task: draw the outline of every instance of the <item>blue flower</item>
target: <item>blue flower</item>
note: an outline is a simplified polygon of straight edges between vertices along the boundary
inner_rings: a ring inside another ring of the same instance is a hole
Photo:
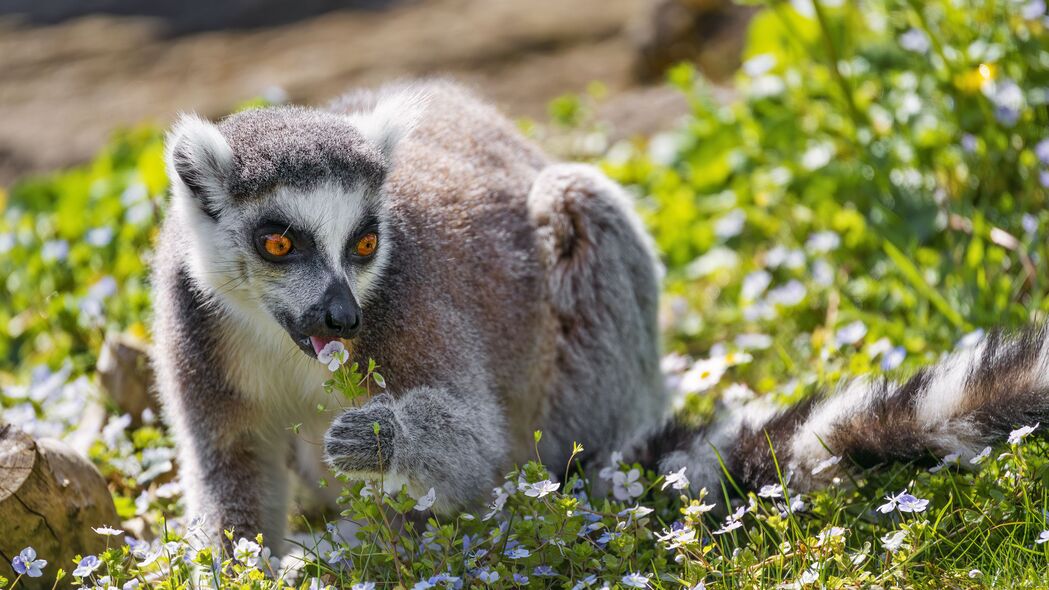
[[[12,566],[15,572],[20,575],[26,575],[31,578],[42,576],[42,568],[47,565],[47,560],[36,560],[37,554],[34,548],[30,547],[26,547],[13,559]]]
[[[521,585],[526,585],[529,581],[529,576],[518,573],[514,573],[513,578],[514,582]]]
[[[73,576],[83,578],[87,577],[100,567],[101,562],[97,556],[93,555],[87,555],[82,558],[73,572]]]
[[[888,351],[882,356],[881,367],[883,371],[890,371],[900,366],[906,357],[906,349],[902,346],[898,346]]]
[[[1034,148],[1034,152],[1041,164],[1045,165],[1049,165],[1049,138],[1046,138],[1037,143]]]
[[[533,574],[539,576],[553,576],[557,575],[553,568],[549,566],[545,565],[540,565],[533,570]]]

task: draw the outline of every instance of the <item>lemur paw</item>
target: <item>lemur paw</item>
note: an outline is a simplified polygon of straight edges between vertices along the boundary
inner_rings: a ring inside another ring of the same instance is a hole
[[[325,460],[332,468],[342,472],[359,472],[380,473],[388,470],[395,457],[395,442],[399,426],[392,409],[374,400],[366,406],[346,411],[335,419],[325,436]]]

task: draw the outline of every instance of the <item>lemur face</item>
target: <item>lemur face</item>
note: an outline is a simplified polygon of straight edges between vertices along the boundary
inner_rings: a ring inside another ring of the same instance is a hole
[[[168,142],[168,165],[173,184],[173,215],[179,215],[189,233],[186,238],[192,276],[212,290],[214,296],[251,316],[251,321],[275,321],[306,354],[314,356],[332,340],[353,338],[367,319],[361,309],[374,296],[392,244],[388,238],[381,189],[386,170],[388,140],[371,141],[364,136],[369,124],[357,125],[351,117],[300,108],[276,108],[239,113],[216,125],[194,117],[182,118]],[[388,125],[377,129],[389,133]]]
[[[281,326],[304,352],[314,356],[328,343],[336,339],[352,339],[365,321],[361,304],[376,293],[380,276],[392,245],[386,238],[380,199],[362,189],[348,190],[337,183],[326,182],[311,189],[278,188],[257,203],[223,215],[219,223],[222,239],[214,258],[224,257],[215,269],[223,281],[234,281],[223,295],[228,298],[245,297],[244,304],[261,307]],[[235,272],[221,272],[224,267]]]

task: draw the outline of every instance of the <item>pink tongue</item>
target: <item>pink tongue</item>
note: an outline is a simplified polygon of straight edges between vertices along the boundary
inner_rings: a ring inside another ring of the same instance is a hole
[[[314,349],[315,354],[319,354],[324,348],[328,344],[338,339],[336,338],[329,338],[314,336],[310,336],[310,341]]]

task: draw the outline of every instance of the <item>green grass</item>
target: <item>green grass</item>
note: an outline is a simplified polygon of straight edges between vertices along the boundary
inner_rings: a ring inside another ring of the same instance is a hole
[[[662,316],[667,349],[685,370],[697,360],[715,368],[715,378],[679,398],[683,412],[704,421],[719,398],[758,395],[789,404],[844,378],[887,370],[903,374],[934,361],[978,329],[1040,321],[1047,311],[1047,190],[1039,178],[1049,171],[1049,110],[1049,39],[1044,21],[1025,14],[1026,2],[873,0],[844,6],[819,5],[808,17],[787,3],[769,3],[752,24],[735,102],[714,103],[701,76],[685,65],[668,73],[693,106],[689,119],[664,133],[612,146],[600,165],[632,191],[668,265]],[[594,574],[593,588],[625,584],[624,576],[640,572],[652,588],[758,588],[779,586],[917,588],[1048,587],[1049,545],[1035,543],[1047,523],[1047,444],[1031,436],[1022,444],[996,448],[978,468],[932,472],[905,465],[888,466],[803,498],[804,507],[784,512],[777,500],[753,496],[737,530],[715,535],[723,519],[682,513],[691,500],[713,502],[724,490],[684,500],[657,492],[663,474],[638,474],[646,493],[628,504],[582,496],[571,477],[558,492],[528,497],[517,484],[550,477],[536,462],[511,475],[504,507],[488,521],[483,513],[438,520],[393,534],[382,509],[413,513],[416,499],[363,496],[357,483],[345,494],[345,514],[364,523],[361,543],[351,548],[334,541],[294,579],[294,585],[376,582],[378,588],[407,587],[447,571],[466,586],[523,587],[572,587]],[[144,128],[122,133],[91,165],[20,183],[6,195],[0,229],[0,273],[11,296],[0,307],[0,378],[2,415],[37,435],[61,435],[75,425],[84,397],[92,392],[95,357],[105,330],[145,331],[149,306],[145,259],[166,192],[160,131]],[[293,579],[263,563],[252,568],[250,543],[239,561],[182,545],[181,501],[166,464],[172,443],[158,424],[130,430],[115,416],[91,455],[109,481],[122,518],[138,515],[174,545],[147,567],[116,536],[86,586],[107,575],[116,587],[134,578],[149,586],[179,587],[195,574],[178,556],[189,554],[198,565],[226,563],[208,578],[226,587],[275,586]],[[590,129],[596,96],[562,97],[551,110],[559,124]],[[921,513],[878,513],[885,496],[905,490],[930,502]],[[677,520],[696,534],[675,550],[657,539]],[[639,518],[621,511],[635,502],[654,511]],[[42,380],[55,372],[67,385],[45,391]],[[882,539],[904,532],[899,549],[891,552]],[[355,380],[343,373],[334,387],[353,390]],[[320,527],[296,518],[294,528]]]

